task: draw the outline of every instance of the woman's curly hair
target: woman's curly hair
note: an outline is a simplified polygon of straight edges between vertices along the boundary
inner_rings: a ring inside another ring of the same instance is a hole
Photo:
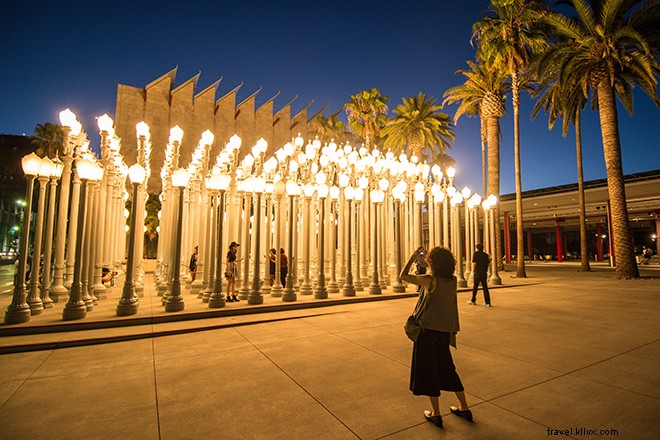
[[[446,279],[453,279],[456,265],[456,261],[453,255],[449,249],[442,247],[434,247],[429,253],[427,258],[434,276]]]

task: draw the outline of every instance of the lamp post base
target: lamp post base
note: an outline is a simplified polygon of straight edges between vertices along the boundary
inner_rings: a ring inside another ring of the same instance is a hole
[[[211,295],[208,302],[209,306],[209,308],[221,308],[226,306],[226,301],[224,295],[220,293],[221,294],[215,294]]]
[[[133,301],[126,301],[120,300],[116,310],[116,316],[128,316],[133,315],[137,313],[139,308],[139,302],[137,298]]]
[[[490,277],[489,282],[490,284],[495,285],[501,285],[502,283],[502,281],[500,277],[496,275],[494,275]]]
[[[183,298],[179,296],[173,298],[171,294],[165,302],[165,312],[175,312],[184,310],[185,304]]]
[[[314,293],[314,297],[317,299],[327,299],[328,297],[328,290],[324,287],[326,286],[318,286]]]
[[[393,292],[398,293],[402,293],[406,291],[406,286],[399,282],[393,285]]]
[[[39,300],[28,300],[27,302],[30,310],[30,314],[34,316],[35,315],[39,315],[43,313],[44,312],[44,308],[43,303],[39,297]]]
[[[297,300],[297,294],[293,291],[287,292],[286,289],[283,293],[282,297],[282,301],[287,302],[293,302]]]
[[[4,324],[18,324],[22,323],[29,322],[31,318],[30,308],[26,304],[23,306],[15,307],[10,304],[6,310]]]
[[[84,301],[79,301],[78,303],[68,302],[65,306],[62,316],[63,320],[70,320],[85,319],[87,312],[87,308]]]
[[[256,305],[264,303],[263,302],[263,297],[260,292],[250,292],[247,298],[247,300],[248,304],[252,305]]]

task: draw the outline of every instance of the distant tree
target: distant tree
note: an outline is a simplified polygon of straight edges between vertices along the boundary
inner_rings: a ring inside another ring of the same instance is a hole
[[[337,144],[342,143],[349,138],[344,122],[338,119],[338,114],[341,110],[326,117],[321,114],[317,115],[312,122],[312,127],[310,131],[310,139],[317,135],[320,139],[329,141],[329,140],[334,139]]]
[[[367,149],[371,149],[373,143],[377,142],[381,130],[387,121],[387,116],[388,110],[387,103],[390,99],[386,96],[381,94],[378,89],[374,87],[368,91],[361,91],[354,95],[351,95],[350,101],[344,105],[348,118],[349,128],[355,136],[363,141]]]
[[[150,258],[151,254],[150,250],[157,248],[158,236],[157,228],[159,225],[158,213],[161,209],[161,203],[158,194],[149,194],[145,207],[146,214],[145,223],[146,228],[145,233],[144,247],[143,251],[146,258]]]
[[[388,149],[397,154],[405,152],[410,156],[415,155],[429,163],[433,163],[438,155],[446,153],[447,148],[451,148],[450,142],[455,140],[452,122],[447,114],[440,112],[441,106],[435,104],[436,100],[420,92],[416,97],[402,98],[402,104],[398,105],[393,111],[395,115],[387,122],[381,133],[384,138],[384,149]]]
[[[36,148],[36,154],[41,157],[46,157],[53,158],[57,155],[63,155],[63,147],[64,135],[61,126],[47,122],[44,124],[37,124],[33,135],[31,138],[31,142]]]

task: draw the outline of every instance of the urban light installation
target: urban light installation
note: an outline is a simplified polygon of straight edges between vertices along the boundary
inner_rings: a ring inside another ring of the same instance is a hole
[[[226,303],[225,299],[222,293],[222,245],[224,217],[225,195],[230,183],[230,176],[225,173],[212,174],[210,187],[219,191],[219,201],[217,205],[215,220],[217,223],[216,254],[215,269],[214,288],[209,298],[209,308],[216,308],[224,307]]]
[[[139,299],[136,293],[134,283],[135,257],[135,253],[137,230],[137,212],[138,214],[137,200],[139,196],[139,187],[144,181],[146,174],[146,170],[138,162],[129,168],[129,178],[133,186],[133,202],[131,206],[131,218],[126,275],[121,298],[117,307],[116,312],[117,316],[126,316],[136,314],[139,306]]]
[[[166,312],[174,312],[183,310],[185,306],[181,292],[180,267],[179,262],[181,258],[182,237],[183,217],[183,203],[184,189],[187,185],[189,180],[189,175],[187,170],[182,167],[173,172],[171,178],[172,184],[178,191],[178,214],[176,218],[176,230],[174,252],[174,257],[172,261],[172,276],[171,291],[164,303]]]
[[[460,205],[464,199],[460,192],[455,192],[451,200],[451,204],[453,213],[452,225],[452,229],[454,233],[454,244],[457,262],[456,266],[457,276],[457,287],[467,287],[467,282],[464,276],[463,256],[460,221]]]
[[[364,194],[364,190],[360,187],[356,187],[354,191],[354,198],[356,202],[356,212],[357,222],[355,230],[356,242],[356,262],[355,266],[356,270],[356,275],[354,281],[354,286],[356,291],[364,291],[364,285],[361,273],[361,261],[363,257],[364,250],[361,245],[363,238],[363,227],[364,223],[361,218],[362,213],[361,204]]]
[[[471,191],[466,185],[461,191],[462,196],[464,201],[465,215],[465,251],[465,264],[464,277],[466,281],[470,278],[471,272],[471,258],[469,258],[471,250],[475,247],[472,242],[472,237],[470,233],[470,201]],[[460,228],[460,222],[458,226]]]
[[[289,229],[288,242],[289,256],[288,273],[287,271],[286,283],[281,300],[288,302],[296,301],[297,297],[294,287],[294,274],[292,269],[292,265],[295,256],[294,249],[294,230],[296,229],[294,224],[295,202],[295,198],[300,195],[300,186],[293,180],[288,180],[286,184],[286,192],[289,197],[288,225]]]
[[[76,161],[76,167],[78,175],[81,181],[80,190],[80,198],[77,219],[77,233],[74,258],[73,277],[71,289],[68,300],[63,310],[63,320],[69,320],[81,319],[86,317],[87,309],[83,296],[82,285],[82,272],[83,236],[85,220],[87,196],[87,184],[89,180],[96,179],[103,170],[89,158],[84,157]]]
[[[39,183],[39,192],[35,230],[35,238],[33,243],[32,256],[31,272],[29,292],[27,300],[32,315],[42,314],[44,309],[42,300],[40,296],[39,286],[41,263],[42,246],[44,213],[45,207],[46,186],[50,179],[54,163],[49,158],[45,157],[39,160],[41,161],[37,179]]]
[[[303,222],[305,231],[303,245],[304,253],[303,258],[305,263],[304,278],[302,285],[300,287],[300,293],[304,295],[312,294],[313,292],[310,277],[310,268],[311,264],[310,253],[311,242],[310,237],[312,233],[310,214],[311,208],[311,201],[314,191],[314,186],[308,183],[303,185],[304,201],[304,218]]]
[[[282,258],[279,250],[282,246],[282,239],[281,235],[282,229],[281,213],[282,209],[282,199],[286,191],[286,185],[281,179],[274,183],[275,207],[275,239],[276,259],[275,276],[274,283],[271,289],[271,297],[282,297],[284,286],[282,285],[281,276],[281,266]]]
[[[337,204],[339,199],[340,191],[338,187],[333,185],[329,190],[329,192],[331,203],[331,221],[330,230],[331,252],[331,277],[328,283],[328,293],[339,293],[339,286],[336,275],[337,267],[336,256],[337,254],[335,244],[338,236],[337,229],[338,220],[337,217]]]
[[[34,185],[34,181],[39,171],[41,164],[39,157],[34,153],[32,153],[22,158],[22,167],[27,180],[26,197],[27,202],[23,217],[23,221],[19,251],[18,269],[11,303],[8,307],[5,314],[5,324],[16,324],[30,321],[30,308],[26,301],[26,293],[25,278],[27,258],[30,222]]]
[[[325,299],[329,295],[325,284],[324,263],[325,237],[324,231],[325,211],[325,202],[329,189],[325,183],[326,179],[326,175],[322,172],[319,172],[316,176],[317,189],[316,188],[319,201],[320,213],[319,217],[318,234],[319,239],[318,244],[318,276],[314,295],[316,299]]]

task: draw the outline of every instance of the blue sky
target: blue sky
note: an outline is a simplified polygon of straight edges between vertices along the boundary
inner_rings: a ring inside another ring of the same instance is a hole
[[[464,79],[453,74],[475,55],[470,43],[471,24],[483,16],[488,4],[486,0],[379,2],[337,0],[332,2],[301,1],[271,2],[249,0],[239,1],[159,1],[36,2],[28,0],[3,6],[4,25],[0,30],[0,134],[31,134],[37,123],[56,122],[59,111],[68,107],[78,115],[94,146],[99,143],[95,118],[105,113],[114,117],[117,83],[142,87],[178,65],[177,85],[200,72],[199,91],[221,78],[218,97],[244,82],[238,94],[239,101],[263,86],[257,97],[257,106],[281,91],[275,102],[276,111],[298,94],[291,110],[295,113],[313,98],[310,114],[329,104],[326,114],[339,110],[352,94],[375,86],[390,99],[390,109],[420,91],[441,101],[444,92]],[[524,94],[521,111],[521,146],[523,191],[576,182],[576,164],[573,132],[563,139],[559,127],[549,132],[544,114],[531,121],[532,101]],[[660,143],[657,136],[660,114],[650,98],[635,91],[635,111],[632,117],[620,109],[619,120],[625,174],[660,169]],[[481,157],[478,120],[462,117],[456,128],[456,141],[450,153],[457,161],[457,184],[481,190]],[[586,180],[606,178],[598,115],[588,110],[583,115],[583,141]],[[512,112],[510,99],[506,102],[509,115],[502,119],[501,165],[502,169],[501,193],[514,193]],[[444,111],[453,117],[456,106],[446,106]]]

